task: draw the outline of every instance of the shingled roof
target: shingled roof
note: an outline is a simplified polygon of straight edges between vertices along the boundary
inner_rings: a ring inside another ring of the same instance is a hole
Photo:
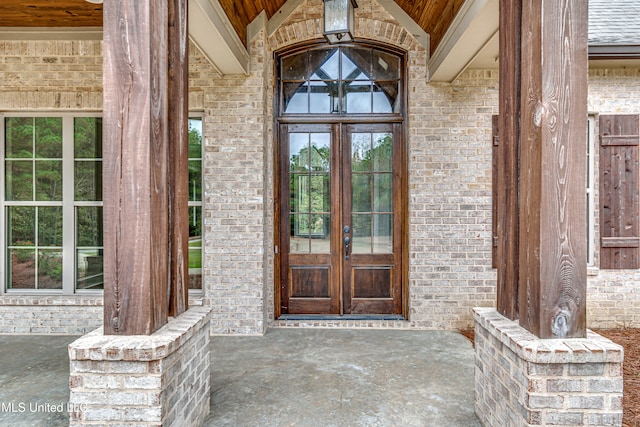
[[[589,46],[616,45],[640,45],[640,1],[632,0],[589,0]]]

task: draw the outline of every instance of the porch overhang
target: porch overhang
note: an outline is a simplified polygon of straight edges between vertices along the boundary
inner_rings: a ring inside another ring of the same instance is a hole
[[[451,82],[467,69],[474,60],[485,51],[487,47],[497,42],[499,23],[499,0],[467,0],[447,31],[443,39],[431,57],[428,63],[429,81]]]
[[[189,38],[212,64],[223,74],[249,74],[249,54],[230,22],[218,0],[189,0],[188,12],[189,26]]]

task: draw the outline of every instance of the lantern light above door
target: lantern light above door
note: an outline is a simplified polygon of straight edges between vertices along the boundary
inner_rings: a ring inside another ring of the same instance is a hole
[[[324,35],[330,43],[348,42],[353,40],[354,16],[354,8],[357,8],[356,0],[324,0]]]

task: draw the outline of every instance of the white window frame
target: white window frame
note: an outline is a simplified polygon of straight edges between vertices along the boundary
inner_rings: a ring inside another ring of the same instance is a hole
[[[204,114],[200,111],[190,111],[187,119],[200,119],[202,126],[201,134],[202,136],[202,144],[200,156],[201,168],[201,175],[200,179],[201,191],[201,201],[188,201],[188,207],[199,207],[202,214],[201,223],[201,232],[202,236],[201,245],[201,267],[204,263],[204,223],[203,219],[204,215],[203,209],[204,187],[204,156],[203,158],[205,137],[204,136]],[[189,295],[201,295],[204,287],[203,272],[204,268],[202,267],[199,269],[188,269],[188,274],[201,274],[202,289],[189,289]],[[189,160],[197,160],[194,158],[189,158]]]
[[[62,178],[63,182],[62,195],[63,226],[62,249],[63,262],[62,275],[62,290],[44,289],[8,289],[6,271],[6,250],[7,242],[3,241],[0,245],[0,294],[15,295],[95,295],[103,290],[76,290],[76,241],[75,206],[102,206],[102,202],[75,202],[74,167],[74,119],[80,117],[102,117],[102,113],[86,113],[80,112],[66,113],[53,111],[49,112],[22,112],[0,113],[0,173],[3,178],[3,183],[0,189],[0,225],[4,236],[6,231],[5,214],[7,203],[5,196],[5,187],[4,183],[5,171],[5,117],[61,117],[63,126],[62,157]],[[47,205],[47,202],[15,202],[11,201],[8,205],[40,206]],[[58,203],[53,203],[58,207]]]

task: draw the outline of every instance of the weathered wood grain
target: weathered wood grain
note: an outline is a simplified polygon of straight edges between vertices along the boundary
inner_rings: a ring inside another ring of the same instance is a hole
[[[135,335],[152,333],[167,322],[168,226],[167,159],[167,0],[106,0],[104,7],[104,258],[105,283],[104,300],[105,334]]]
[[[518,317],[519,263],[519,182],[520,120],[521,100],[520,96],[521,80],[521,32],[522,10],[521,0],[501,0],[500,5],[500,27],[504,30],[500,31],[500,83],[499,118],[497,123],[499,144],[497,148],[496,210],[497,246],[496,250],[497,268],[497,308],[500,313],[513,320]]]
[[[176,316],[184,312],[188,307],[188,250],[189,232],[188,221],[189,217],[188,204],[188,67],[187,0],[169,0],[168,19],[168,76],[169,82],[168,91],[169,103],[168,107],[169,189],[169,242],[170,246],[169,295],[169,315]]]
[[[522,77],[520,197],[519,315],[521,325],[541,338],[585,337],[586,333],[586,181],[587,75],[587,2],[580,0],[523,0]]]

